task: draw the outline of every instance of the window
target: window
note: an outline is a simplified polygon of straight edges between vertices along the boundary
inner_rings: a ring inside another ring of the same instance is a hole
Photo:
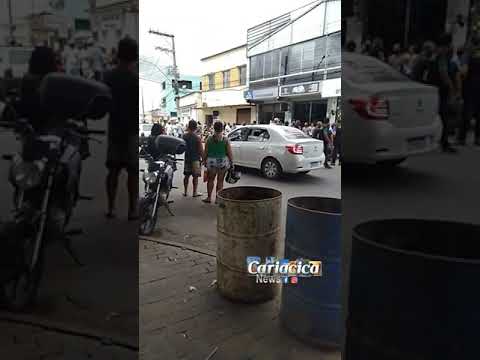
[[[226,70],[228,71],[223,71],[223,88],[227,88],[230,87],[230,70]]]
[[[246,66],[243,66],[239,67],[239,73],[240,81],[240,85],[245,85],[246,83],[246,74],[247,68]]]
[[[228,135],[229,140],[233,142],[240,141],[247,141],[249,133],[250,133],[250,129],[246,127],[244,127],[234,131]]]
[[[208,77],[209,88],[210,90],[214,90],[215,88],[215,74],[209,74]]]
[[[300,130],[295,128],[282,126],[284,127],[279,126],[278,129],[281,134],[287,139],[291,140],[296,139],[305,139],[310,138],[309,136],[304,133]]]
[[[342,33],[338,32],[327,37],[326,55],[327,67],[341,66],[341,34]]]
[[[263,78],[268,78],[272,77],[272,52],[267,52],[269,53],[264,54],[264,67]]]
[[[355,83],[391,82],[405,82],[409,79],[391,67],[373,58],[369,58],[363,59],[362,57],[361,61],[355,61],[351,59],[344,59],[344,65],[343,67],[346,78]]]
[[[186,80],[179,80],[178,83],[179,88],[182,89],[192,89],[192,81]]]
[[[287,70],[288,74],[292,74],[296,73],[301,72],[302,66],[302,56],[303,44],[299,44],[292,46],[289,48],[288,59]]]
[[[164,80],[162,83],[162,90],[165,90],[166,88],[166,83]]]
[[[326,37],[322,37],[322,38],[317,39],[313,42],[315,43],[314,48],[314,68],[317,69],[322,68],[325,66],[326,50],[325,48],[326,44]]]
[[[162,107],[164,107],[165,109],[166,105],[166,97],[163,97],[162,100]]]
[[[308,42],[306,43],[305,43],[302,49],[302,71],[309,71],[314,69],[315,63],[314,65],[315,59],[314,57],[315,53],[315,43],[313,42]]]
[[[264,142],[266,141],[271,137],[266,129],[259,129],[253,128],[248,136],[248,137],[247,141],[252,142]]]

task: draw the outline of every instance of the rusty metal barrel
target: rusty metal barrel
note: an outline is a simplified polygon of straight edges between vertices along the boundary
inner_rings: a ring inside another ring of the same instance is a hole
[[[273,189],[258,187],[247,187],[243,186],[224,189],[218,195],[219,203],[217,215],[217,283],[219,292],[226,298],[235,301],[250,303],[256,303],[266,301],[275,297],[279,290],[279,284],[261,284],[257,283],[256,277],[248,274],[246,260],[247,256],[258,256],[263,258],[270,256],[279,256],[279,249],[281,237],[281,225],[282,193]]]
[[[334,198],[312,197],[296,197],[288,200],[285,247],[285,257],[291,261],[300,259],[317,260],[322,261],[322,273],[321,277],[299,278],[297,284],[284,284],[282,291],[282,298],[280,318],[286,329],[300,339],[313,345],[336,348],[340,347],[342,338],[341,283],[341,200]]]
[[[391,219],[371,221],[354,227],[350,271],[349,301],[347,317],[345,355],[345,360],[416,359],[480,359],[479,338],[480,312],[480,225],[430,220]]]

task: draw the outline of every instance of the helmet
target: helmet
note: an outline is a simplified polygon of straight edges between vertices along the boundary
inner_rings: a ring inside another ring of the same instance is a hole
[[[241,175],[242,174],[238,171],[236,171],[234,166],[232,165],[228,171],[225,178],[226,182],[230,184],[234,184],[240,179]]]

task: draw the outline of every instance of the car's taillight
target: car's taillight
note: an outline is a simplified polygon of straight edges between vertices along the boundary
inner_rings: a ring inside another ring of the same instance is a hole
[[[295,144],[297,145],[287,145],[286,147],[289,153],[296,155],[302,155],[304,150],[302,145]]]
[[[388,119],[389,115],[389,104],[388,100],[375,96],[365,98],[356,98],[350,99],[350,103],[355,111],[362,117],[366,119],[375,119],[377,120]]]

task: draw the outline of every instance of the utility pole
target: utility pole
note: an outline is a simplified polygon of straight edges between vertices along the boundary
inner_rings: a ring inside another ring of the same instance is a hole
[[[156,35],[170,38],[172,43],[172,49],[167,49],[159,47],[155,49],[167,52],[172,53],[173,61],[173,71],[174,79],[173,84],[175,95],[176,110],[177,114],[177,120],[179,116],[179,76],[177,68],[176,57],[175,44],[175,40],[174,35],[166,33],[158,32],[160,31],[149,30],[149,33]]]
[[[8,9],[9,27],[9,45],[13,45],[14,43],[14,27],[13,23],[12,6],[12,1],[10,0],[8,0],[7,5],[8,5]]]
[[[142,108],[143,118],[142,120],[144,124],[146,122],[145,118],[146,120],[145,110],[144,101],[144,97],[143,86],[142,89]]]

